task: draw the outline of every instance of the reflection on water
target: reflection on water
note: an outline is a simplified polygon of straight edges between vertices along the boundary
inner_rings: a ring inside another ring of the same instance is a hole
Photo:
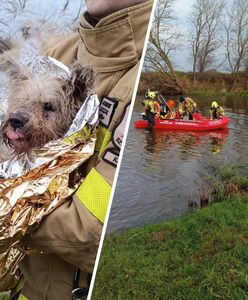
[[[207,144],[206,145],[212,153],[218,153],[222,149],[224,145],[227,140],[229,129],[227,128],[222,130],[201,132],[199,131],[192,132],[165,130],[155,130],[150,134],[145,134],[144,139],[144,151],[156,154],[163,150],[167,149],[168,151],[177,149],[179,150],[181,159],[187,159],[187,157],[198,156],[200,151],[196,148],[203,143]]]
[[[157,222],[179,216],[188,211],[188,200],[199,201],[198,190],[206,179],[209,163],[214,160],[225,163],[234,162],[247,156],[248,144],[248,99],[243,97],[226,97],[219,101],[230,118],[228,129],[208,132],[195,132],[156,130],[150,134],[141,129],[134,129],[133,122],[139,118],[139,115],[143,110],[140,97],[136,99],[135,105],[124,153],[108,225],[108,232],[118,231],[128,227]],[[197,97],[198,107],[204,115],[208,115],[210,100],[205,97]]]

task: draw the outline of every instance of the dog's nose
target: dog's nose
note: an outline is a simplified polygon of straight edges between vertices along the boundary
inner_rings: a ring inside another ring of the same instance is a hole
[[[13,129],[15,129],[23,127],[28,120],[26,117],[20,116],[14,116],[10,118],[9,121],[9,122]]]

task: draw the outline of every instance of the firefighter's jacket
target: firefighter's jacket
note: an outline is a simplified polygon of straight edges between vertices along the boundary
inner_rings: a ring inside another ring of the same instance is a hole
[[[224,110],[221,106],[216,107],[218,108],[211,108],[209,114],[210,114],[210,118],[211,120],[218,119],[224,116],[225,115],[225,111]]]
[[[93,27],[90,22],[90,17],[88,13],[81,15],[79,31],[53,47],[46,47],[46,53],[69,66],[76,60],[84,64],[93,66],[99,75],[99,82],[96,91],[101,100],[100,111],[100,124],[98,132],[95,155],[88,163],[87,175],[83,183],[70,201],[66,202],[49,215],[41,224],[37,230],[24,238],[22,242],[23,245],[40,251],[40,255],[27,255],[20,266],[26,280],[21,299],[38,300],[66,300],[71,299],[72,282],[75,266],[81,269],[79,287],[88,287],[87,275],[92,272],[100,238],[104,216],[109,198],[122,143],[126,120],[142,52],[153,1],[149,1],[121,10],[102,19]]]
[[[145,107],[145,112],[149,111],[150,112],[154,114],[155,114],[155,113],[159,115],[161,110],[159,103],[155,100],[146,99],[142,102]]]
[[[192,114],[194,111],[196,107],[196,103],[189,97],[186,97],[184,102],[181,103],[180,101],[179,105],[178,110],[181,115],[187,114],[188,113]]]

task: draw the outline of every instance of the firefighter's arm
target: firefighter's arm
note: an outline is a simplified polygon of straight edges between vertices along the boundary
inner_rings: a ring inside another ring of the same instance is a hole
[[[220,107],[220,110],[221,116],[225,116],[225,112],[223,108],[224,107]]]
[[[179,102],[178,112],[182,115],[184,113],[184,109],[182,104],[180,103]]]
[[[209,114],[210,120],[213,120],[213,111],[214,110],[210,109]]]
[[[144,107],[144,112],[146,112],[147,108],[147,100],[143,100],[142,103],[142,104]]]
[[[95,257],[98,248],[98,244],[102,228],[102,225],[100,221],[96,219],[80,201],[73,199],[73,201],[67,201],[55,210],[42,222],[37,230],[23,238],[22,245],[46,253],[52,253],[58,255],[64,260],[88,272],[91,272],[94,265]]]
[[[188,98],[191,103],[191,106],[192,104],[193,108],[197,108],[195,107],[197,106],[195,101],[193,99],[189,98]]]
[[[96,145],[98,157],[98,163],[89,172],[78,189],[74,194],[73,197],[60,206],[44,219],[37,230],[24,237],[22,241],[22,245],[46,253],[57,255],[69,263],[87,272],[91,272],[94,264],[102,229],[102,225],[104,221],[111,191],[111,187],[115,172],[115,167],[118,161],[118,150],[115,155],[115,152],[111,150],[114,146],[111,140],[111,135],[99,125],[98,137]],[[105,157],[109,159],[112,164],[104,160]]]

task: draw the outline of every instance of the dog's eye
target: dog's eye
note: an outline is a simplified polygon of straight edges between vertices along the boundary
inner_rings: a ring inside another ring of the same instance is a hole
[[[56,110],[54,106],[50,103],[49,102],[45,102],[43,106],[44,110],[47,111],[55,111]]]

